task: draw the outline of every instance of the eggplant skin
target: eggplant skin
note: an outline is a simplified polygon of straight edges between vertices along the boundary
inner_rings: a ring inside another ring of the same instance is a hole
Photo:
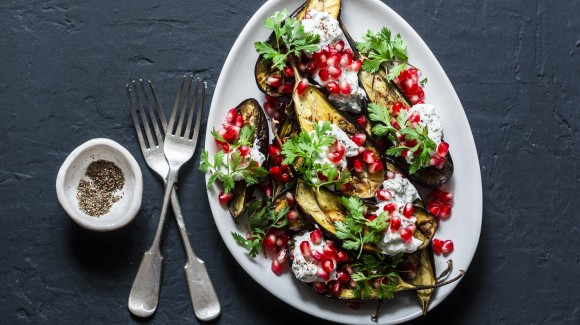
[[[260,105],[257,100],[253,98],[250,98],[243,101],[238,105],[236,107],[237,112],[243,116],[245,125],[250,125],[254,127],[254,137],[252,141],[252,147],[257,147],[260,152],[266,156],[269,139],[268,125],[266,117]],[[233,218],[236,219],[245,211],[246,204],[250,201],[256,185],[249,185],[243,180],[236,182],[233,192],[233,197],[228,203],[228,208]]]
[[[442,169],[438,169],[434,166],[425,167],[418,170],[413,174],[408,174],[409,179],[419,185],[430,189],[434,189],[442,186],[448,182],[452,176],[454,172],[454,166],[452,158],[450,152],[446,157],[445,163]],[[397,157],[396,161],[404,170],[409,171],[409,165],[402,157]]]

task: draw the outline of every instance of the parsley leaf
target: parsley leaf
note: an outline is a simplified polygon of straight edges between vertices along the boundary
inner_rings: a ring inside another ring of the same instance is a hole
[[[356,297],[363,298],[373,298],[373,293],[375,293],[377,298],[382,299],[392,299],[396,292],[398,280],[398,276],[396,270],[403,258],[401,253],[392,257],[388,257],[383,255],[369,254],[364,254],[358,261],[351,266],[355,272],[350,277],[356,282],[355,293]]]
[[[277,12],[272,16],[265,19],[264,26],[265,28],[273,31],[275,39],[273,45],[267,42],[258,42],[254,43],[256,51],[268,61],[271,61],[273,67],[279,70],[284,70],[288,55],[293,54],[299,57],[302,51],[315,52],[318,48],[319,35],[305,32],[302,23],[293,17],[288,17],[288,12],[286,8],[282,11]]]
[[[370,30],[363,36],[362,41],[356,43],[357,49],[367,57],[363,62],[362,69],[371,73],[377,73],[381,66],[385,66],[388,71],[387,80],[393,80],[405,69],[408,58],[406,46],[399,33],[391,40],[391,31],[384,26],[376,35]],[[394,63],[401,63],[390,68]]]

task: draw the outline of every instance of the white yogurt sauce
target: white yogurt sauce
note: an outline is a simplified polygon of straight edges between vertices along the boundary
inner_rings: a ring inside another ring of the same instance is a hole
[[[316,250],[322,254],[325,243],[324,237],[320,244],[316,245],[310,240],[310,232],[306,231],[299,234],[294,237],[295,244],[292,253],[293,255],[292,270],[296,278],[301,281],[306,283],[317,282],[326,282],[316,273],[320,266],[314,259],[306,260],[300,249],[300,243],[304,241],[309,242],[311,250],[312,251]],[[333,270],[330,274],[329,281],[336,280],[336,270]],[[336,265],[336,261],[333,259],[334,265]]]
[[[301,21],[305,32],[319,35],[319,49],[332,44],[343,37],[343,33],[337,20],[332,17],[326,12],[322,12],[312,9],[308,12],[307,17]]]
[[[381,201],[378,205],[377,213],[382,212],[385,205],[392,202],[396,203],[398,208],[391,217],[400,217],[401,223],[399,230],[415,224],[417,218],[407,218],[402,215],[402,210],[407,203],[411,203],[419,197],[417,190],[409,180],[397,172],[393,178],[385,180],[382,187],[387,190],[392,194],[392,198],[386,201]],[[381,249],[383,254],[390,255],[395,255],[399,253],[410,253],[415,251],[421,246],[422,241],[412,237],[410,242],[404,241],[401,237],[399,231],[392,231],[390,226],[384,234],[382,240],[377,244]]]
[[[345,169],[347,166],[347,157],[351,157],[356,156],[359,154],[358,150],[359,146],[349,138],[347,134],[336,125],[334,124],[330,124],[331,130],[324,133],[330,135],[336,139],[339,143],[345,147],[345,153],[340,162],[336,166]],[[323,165],[326,164],[335,165],[332,161],[328,159],[327,154],[330,148],[329,146],[324,146],[320,148],[322,149],[314,159],[314,163]],[[321,128],[324,123],[323,121],[319,121],[319,125]],[[311,135],[316,131],[310,131]]]

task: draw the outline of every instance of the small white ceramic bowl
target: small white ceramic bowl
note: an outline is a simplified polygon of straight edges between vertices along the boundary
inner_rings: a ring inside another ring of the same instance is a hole
[[[121,228],[133,220],[140,208],[141,204],[143,189],[142,173],[138,164],[132,155],[123,147],[113,140],[101,138],[88,141],[76,148],[66,159],[60,169],[56,181],[56,189],[59,202],[71,218],[82,227],[97,231],[109,231]],[[85,173],[90,163],[101,159],[113,162],[122,170],[125,180],[124,188],[117,193],[123,196],[113,204],[109,212],[98,217],[90,216],[79,209],[77,197],[77,187],[81,179],[86,179]]]

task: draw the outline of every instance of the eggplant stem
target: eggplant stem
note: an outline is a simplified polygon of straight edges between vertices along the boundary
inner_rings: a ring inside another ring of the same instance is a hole
[[[437,277],[436,281],[438,281],[445,277],[447,277],[452,271],[453,267],[453,263],[452,259],[451,259],[447,261],[447,268]]]
[[[382,299],[378,301],[375,313],[372,315],[371,316],[371,321],[375,322],[376,324],[378,321],[378,317],[380,310],[381,307],[384,301],[383,299]]]
[[[465,270],[459,270],[460,274],[453,278],[449,280],[441,282],[439,282],[433,285],[427,285],[409,286],[403,287],[398,289],[398,291],[413,291],[429,289],[437,288],[449,284],[458,280],[465,274]]]

